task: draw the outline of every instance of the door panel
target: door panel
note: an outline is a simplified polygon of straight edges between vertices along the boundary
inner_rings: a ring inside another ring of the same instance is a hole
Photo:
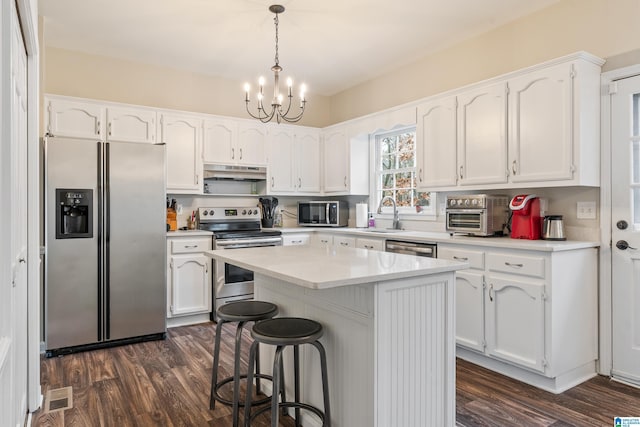
[[[640,75],[617,82],[618,90],[611,98],[612,126],[612,200],[612,325],[612,355],[612,376],[640,385],[640,248],[640,228]],[[624,221],[627,225],[625,229],[620,221]]]
[[[110,333],[108,339],[116,339],[165,332],[165,285],[166,242],[165,229],[165,189],[164,172],[165,146],[127,143],[109,143],[109,208],[110,228],[108,232],[110,319]]]

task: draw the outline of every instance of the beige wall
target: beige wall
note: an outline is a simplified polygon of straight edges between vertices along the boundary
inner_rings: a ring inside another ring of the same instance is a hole
[[[110,101],[212,114],[247,118],[244,101],[243,83],[191,72],[146,64],[48,47],[46,51],[44,66],[44,93],[81,97]],[[309,94],[309,101],[304,118],[299,124],[311,126],[325,126],[329,121],[329,100],[325,97]]]
[[[426,57],[410,65],[337,94],[329,98],[311,94],[307,112],[301,124],[313,126],[324,126],[385,109],[581,50],[606,58],[626,53],[640,48],[640,39],[637,35],[637,18],[640,14],[640,0],[562,0],[557,4],[480,36]],[[51,48],[46,48],[44,70],[45,76],[43,90],[48,93],[74,96],[247,118],[242,97],[242,83],[179,70]]]
[[[331,97],[331,122],[336,123],[479,81],[574,52],[583,50],[604,58],[640,48],[640,38],[637,33],[637,21],[640,16],[640,0],[561,0],[559,3],[480,36],[424,58],[417,62],[385,75],[349,89]]]

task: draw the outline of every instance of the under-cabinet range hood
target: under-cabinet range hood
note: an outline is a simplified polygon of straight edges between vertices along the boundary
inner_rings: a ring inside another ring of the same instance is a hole
[[[234,166],[236,165],[222,165],[204,164],[204,179],[230,180],[253,181],[261,181],[266,180],[266,167]]]

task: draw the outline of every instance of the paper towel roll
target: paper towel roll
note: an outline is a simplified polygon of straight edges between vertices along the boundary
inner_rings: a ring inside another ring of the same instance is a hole
[[[356,228],[364,228],[368,227],[368,204],[364,203],[356,203]]]

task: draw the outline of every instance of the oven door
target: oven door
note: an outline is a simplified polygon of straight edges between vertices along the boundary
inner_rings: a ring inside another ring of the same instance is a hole
[[[218,260],[214,260],[214,290],[214,314],[219,306],[227,302],[253,298],[253,285],[254,275],[252,271]],[[217,240],[213,243],[216,250],[230,250],[244,248],[259,247],[282,246],[282,237],[264,237],[262,238],[253,238],[239,239]]]
[[[465,233],[482,236],[487,234],[487,214],[486,209],[448,209],[446,212],[446,230],[450,232],[456,232]]]

